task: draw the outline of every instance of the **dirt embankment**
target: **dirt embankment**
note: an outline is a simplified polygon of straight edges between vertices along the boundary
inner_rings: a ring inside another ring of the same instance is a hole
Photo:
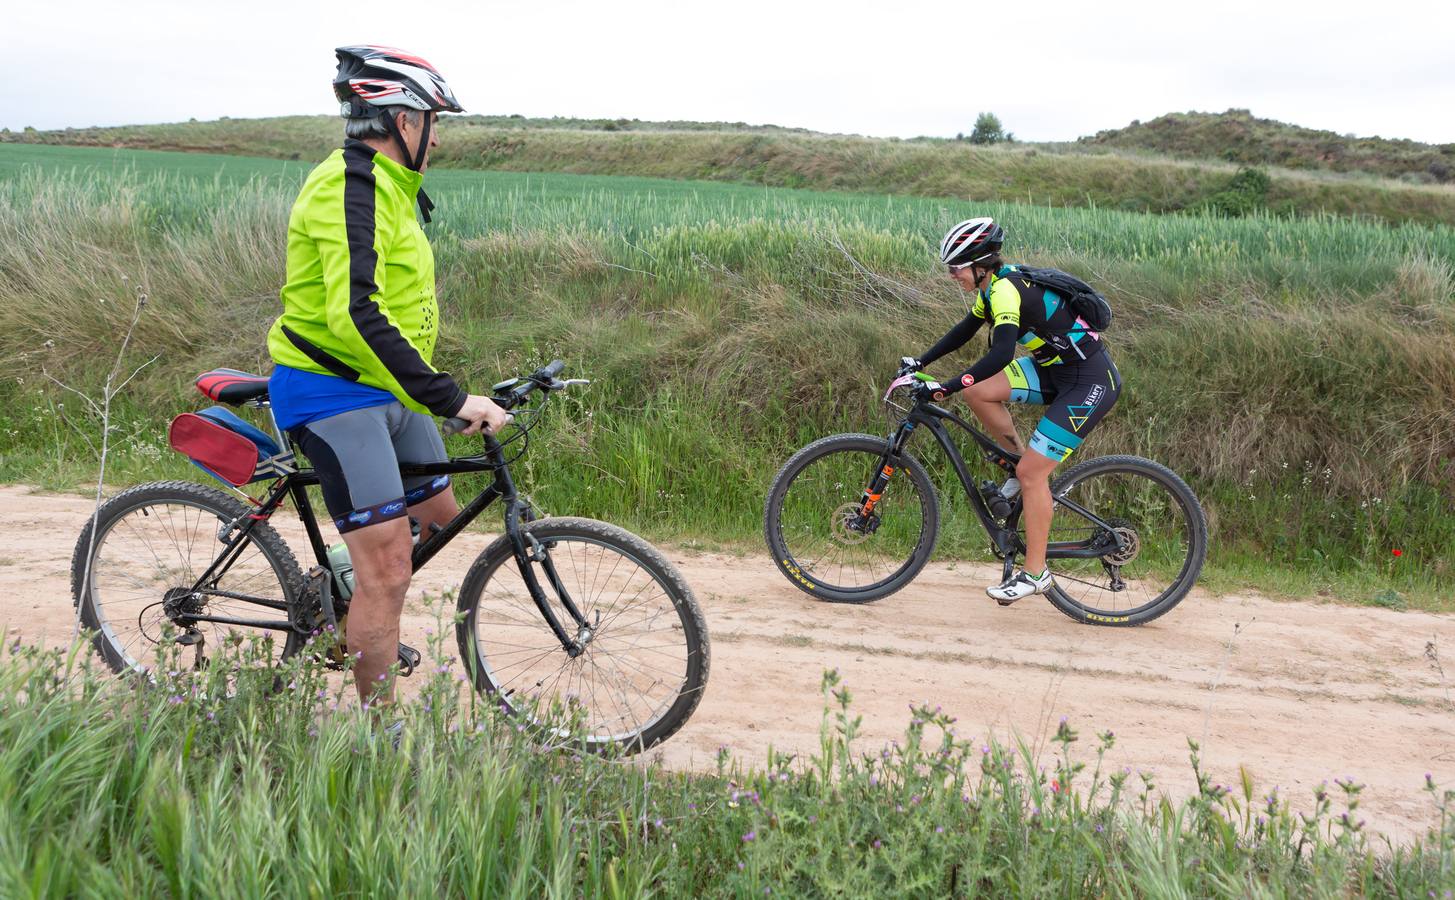
[[[712,668],[706,696],[691,722],[658,752],[672,767],[711,768],[720,745],[748,763],[760,759],[768,746],[807,754],[816,749],[823,705],[819,689],[823,669],[838,668],[864,721],[862,747],[869,751],[901,735],[911,702],[930,701],[959,716],[961,735],[1019,737],[1043,749],[1062,715],[1086,738],[1076,748],[1088,756],[1097,731],[1113,730],[1117,740],[1107,764],[1156,773],[1158,786],[1178,795],[1192,787],[1187,738],[1200,741],[1205,765],[1222,784],[1237,784],[1239,764],[1248,767],[1262,792],[1274,786],[1304,804],[1318,782],[1349,776],[1366,785],[1361,809],[1370,826],[1402,839],[1418,834],[1434,820],[1434,807],[1422,789],[1426,771],[1443,783],[1455,783],[1455,707],[1438,659],[1455,679],[1455,619],[1428,614],[1196,592],[1170,615],[1139,629],[1106,629],[1077,625],[1037,598],[1001,610],[982,593],[997,572],[979,565],[932,565],[902,593],[868,606],[831,605],[813,600],[789,585],[764,557],[691,553],[668,547],[704,607],[712,639]],[[66,643],[75,629],[67,579],[74,540],[91,507],[85,499],[0,487],[0,583],[9,635],[49,643]],[[455,587],[489,537],[467,533],[431,563],[417,580],[405,618],[405,640],[423,648],[436,618],[425,598]],[[280,528],[298,548],[305,544],[286,528]]]

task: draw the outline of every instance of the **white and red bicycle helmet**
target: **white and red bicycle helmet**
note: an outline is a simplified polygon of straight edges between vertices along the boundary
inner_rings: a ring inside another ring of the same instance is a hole
[[[354,118],[376,115],[385,107],[403,106],[424,111],[460,113],[464,111],[437,69],[423,58],[394,48],[377,45],[359,45],[336,48],[338,67],[333,83],[335,93],[341,104],[341,115]]]
[[[380,45],[359,45],[336,48],[338,67],[333,83],[335,94],[341,104],[340,113],[346,118],[380,117],[400,148],[407,167],[418,172],[424,165],[430,141],[431,117],[425,117],[417,147],[409,148],[391,110],[402,107],[428,112],[464,112],[439,70],[422,58],[397,49]],[[416,197],[424,221],[429,223],[434,205],[425,192],[421,189]]]
[[[958,268],[977,262],[993,255],[1001,249],[1004,238],[1004,230],[989,217],[981,217],[960,222],[950,229],[944,237],[940,246],[941,263]]]

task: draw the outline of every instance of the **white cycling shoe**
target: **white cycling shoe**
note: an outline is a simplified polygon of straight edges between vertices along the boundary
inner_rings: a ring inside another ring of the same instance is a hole
[[[1017,572],[1003,584],[987,588],[987,594],[1002,606],[1008,606],[1022,598],[1036,594],[1044,593],[1054,585],[1054,577],[1048,568],[1039,576],[1034,576],[1022,569]]]

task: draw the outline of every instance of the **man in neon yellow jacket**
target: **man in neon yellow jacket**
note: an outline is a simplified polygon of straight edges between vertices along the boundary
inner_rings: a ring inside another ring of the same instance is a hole
[[[484,396],[471,395],[431,363],[439,326],[432,251],[415,214],[416,204],[427,222],[432,205],[420,187],[430,148],[439,143],[432,131],[438,112],[463,112],[438,71],[423,59],[386,46],[339,47],[335,84],[349,140],[310,173],[289,216],[286,283],[281,293],[284,311],[271,328],[267,341],[275,366],[269,382],[275,419],[318,471],[326,505],[350,553],[355,575],[346,638],[349,652],[357,654],[355,673],[361,700],[378,705],[393,699],[385,671],[397,657],[399,622],[412,573],[410,516],[424,528],[449,521],[457,509],[448,477],[401,479],[398,464],[443,461],[447,456],[433,416],[463,418],[471,423],[465,434],[499,429],[506,413]]]

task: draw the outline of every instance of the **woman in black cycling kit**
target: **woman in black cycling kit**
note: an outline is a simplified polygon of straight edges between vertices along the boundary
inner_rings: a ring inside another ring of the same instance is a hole
[[[989,217],[967,220],[952,227],[941,242],[940,255],[951,276],[964,288],[977,292],[971,312],[919,358],[904,357],[901,372],[917,371],[963,346],[988,319],[993,324],[988,352],[961,375],[947,382],[923,381],[914,388],[921,397],[939,401],[961,392],[980,422],[1006,446],[1022,455],[1015,475],[1001,490],[1009,498],[1023,491],[1027,545],[1025,567],[1002,584],[986,590],[1001,606],[1050,588],[1054,579],[1046,565],[1045,554],[1053,508],[1049,479],[1057,464],[1065,460],[1117,401],[1122,383],[1101,335],[1090,328],[1064,298],[1031,282],[1000,258],[1005,231]],[[1027,446],[1021,442],[1005,402],[1037,403],[1048,407]],[[1015,344],[1024,345],[1032,355],[1014,360]]]

